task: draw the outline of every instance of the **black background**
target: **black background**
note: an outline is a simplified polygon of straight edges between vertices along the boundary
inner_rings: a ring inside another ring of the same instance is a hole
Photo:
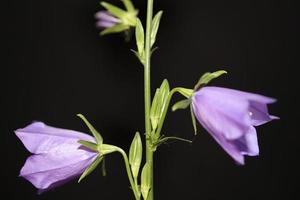
[[[169,112],[164,128],[164,134],[194,139],[193,145],[178,142],[160,147],[155,155],[155,199],[205,199],[209,200],[266,199],[299,199],[299,170],[297,166],[300,136],[297,126],[299,115],[297,76],[298,61],[299,11],[294,1],[190,1],[156,0],[155,11],[161,8],[164,12],[157,42],[159,49],[153,56],[152,79],[152,89],[159,86],[163,78],[168,78],[171,87],[181,86],[192,87],[203,72],[224,69],[228,71],[227,75],[213,82],[216,85],[259,93],[277,98],[278,102],[270,106],[270,112],[281,117],[281,119],[257,128],[260,147],[260,157],[247,157],[245,166],[237,166],[233,161],[217,144],[204,129],[199,127],[199,135],[194,138],[189,111]],[[87,132],[86,126],[74,115],[82,112],[99,129],[107,143],[113,143],[127,150],[136,130],[144,132],[143,101],[143,68],[129,49],[135,48],[134,43],[125,43],[121,35],[99,37],[99,32],[95,27],[94,13],[100,9],[98,0],[17,0],[8,2],[2,25],[5,35],[3,45],[1,77],[2,84],[1,99],[5,101],[2,105],[1,136],[1,196],[8,195],[7,199],[111,199],[133,199],[121,157],[117,155],[110,156],[107,160],[107,177],[102,177],[99,169],[80,184],[73,181],[59,188],[41,195],[36,195],[36,190],[29,182],[18,177],[19,171],[29,154],[12,131],[25,126],[34,120],[40,120],[50,125]],[[134,0],[140,11],[140,16],[144,21],[146,2]],[[111,1],[119,5],[120,1]]]

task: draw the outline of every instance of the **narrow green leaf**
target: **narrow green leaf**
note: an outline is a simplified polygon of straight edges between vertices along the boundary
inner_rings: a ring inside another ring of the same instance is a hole
[[[105,8],[113,15],[121,19],[122,18],[128,13],[126,11],[115,6],[109,3],[105,2],[101,2],[100,4]]]
[[[135,136],[131,144],[129,154],[129,161],[131,168],[134,179],[136,179],[138,176],[139,171],[141,162],[142,160],[142,143],[141,138],[139,132],[136,132]]]
[[[152,23],[151,36],[151,47],[152,47],[156,40],[157,33],[159,28],[160,21],[163,13],[163,11],[159,11],[155,16],[153,19]]]
[[[166,142],[170,140],[176,140],[189,143],[192,143],[193,141],[178,137],[174,137],[172,136],[170,137],[162,137],[157,144],[158,145],[159,145]]]
[[[89,122],[82,114],[77,114],[77,116],[81,118],[87,126],[95,138],[95,139],[97,143],[97,144],[101,144],[103,143],[103,139],[101,135]]]
[[[102,160],[103,158],[103,156],[98,156],[91,164],[89,167],[88,166],[84,172],[83,172],[78,181],[78,183],[80,182],[93,171],[95,170],[95,169]]]
[[[126,8],[129,12],[134,12],[135,10],[133,5],[131,1],[129,0],[122,0],[123,3]]]
[[[139,18],[137,18],[136,29],[135,28],[136,43],[138,50],[140,56],[144,54],[144,31],[143,26]]]
[[[92,150],[96,152],[98,152],[98,145],[94,143],[87,141],[83,140],[79,140],[78,143],[79,143],[85,147]]]
[[[143,168],[141,176],[141,192],[144,199],[147,200],[148,195],[151,188],[151,182],[150,171],[150,167],[148,163],[146,163]]]
[[[172,111],[176,111],[178,109],[185,109],[190,105],[191,101],[190,99],[186,99],[179,101],[172,106]]]
[[[191,104],[190,106],[190,110],[192,122],[194,130],[194,134],[197,135],[197,125],[194,113],[193,114],[193,109]]]
[[[128,29],[129,29],[129,25],[121,24],[116,24],[116,25],[109,28],[104,29],[104,30],[99,34],[103,36],[104,35],[110,34],[113,33],[117,33],[122,32]]]
[[[201,86],[205,86],[206,85],[212,80],[219,77],[220,76],[224,74],[227,74],[227,72],[223,70],[220,70],[212,73],[208,72],[201,76],[201,77],[197,83],[194,88],[194,90],[198,90]]]

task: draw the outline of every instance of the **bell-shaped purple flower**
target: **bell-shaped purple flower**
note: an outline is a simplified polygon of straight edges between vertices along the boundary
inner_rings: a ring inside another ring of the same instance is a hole
[[[193,94],[192,101],[192,105],[193,111],[196,117],[201,124],[221,146],[237,163],[244,164],[244,155],[253,156],[259,155],[259,148],[257,138],[256,130],[253,126],[258,126],[277,118],[277,117],[269,115],[267,108],[267,104],[274,103],[275,99],[256,94],[239,91],[225,88],[215,87],[204,87]]]
[[[15,133],[29,151],[33,154],[26,161],[20,172],[20,175],[32,183],[37,188],[41,191],[48,190],[82,174],[87,167],[95,160],[98,154],[84,147],[78,143],[78,140],[84,140],[92,142],[95,142],[94,138],[86,134],[70,130],[57,128],[48,126],[41,122],[34,122],[26,127],[15,131]]]
[[[106,11],[100,11],[95,14],[96,21],[97,19],[96,26],[99,28],[108,28],[112,27],[117,24],[121,22],[121,20],[113,16],[113,15]]]

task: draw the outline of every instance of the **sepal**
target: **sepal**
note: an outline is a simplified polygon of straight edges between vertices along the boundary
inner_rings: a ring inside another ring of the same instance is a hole
[[[208,72],[202,75],[197,83],[194,88],[194,92],[195,91],[202,87],[206,85],[212,80],[219,77],[220,76],[224,74],[226,74],[228,73],[224,70],[218,70],[220,71],[212,72],[214,73]]]

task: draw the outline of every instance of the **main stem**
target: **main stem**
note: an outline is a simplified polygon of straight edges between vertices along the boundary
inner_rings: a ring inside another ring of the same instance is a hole
[[[144,87],[145,109],[145,118],[146,140],[146,161],[150,167],[149,174],[150,179],[151,183],[151,187],[147,200],[153,200],[154,198],[153,170],[153,154],[152,145],[150,140],[151,128],[150,114],[151,100],[151,81],[150,77],[151,59],[151,26],[153,14],[153,0],[148,0],[147,3],[147,9],[146,30],[145,52],[144,76]]]

